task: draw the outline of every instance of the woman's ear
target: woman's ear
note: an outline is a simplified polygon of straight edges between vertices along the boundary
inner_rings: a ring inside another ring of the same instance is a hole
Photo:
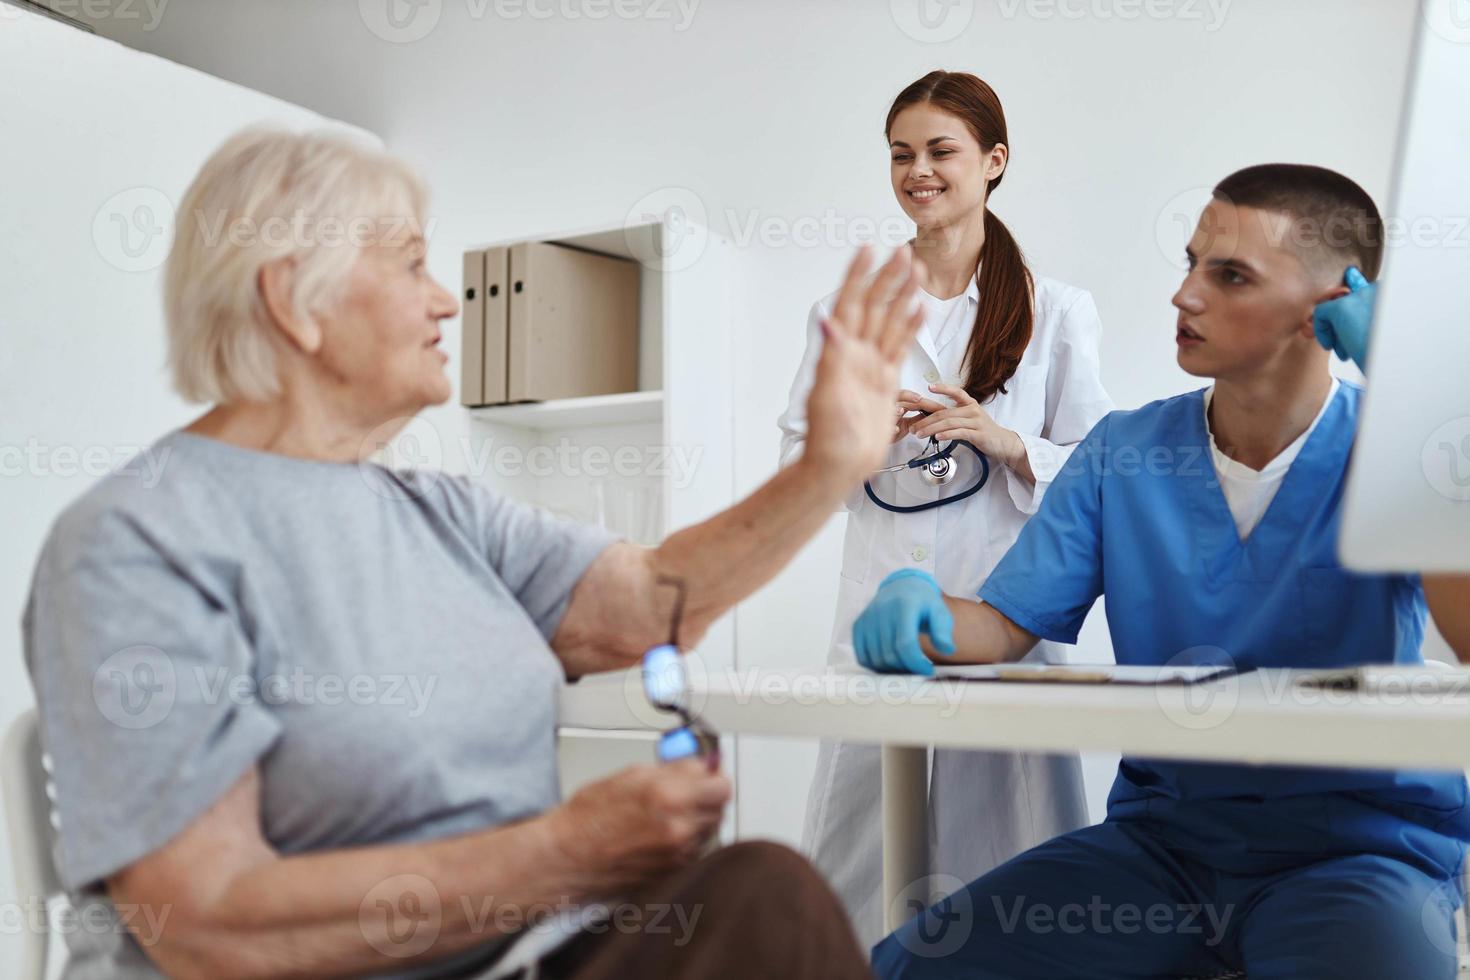
[[[300,316],[293,301],[295,273],[295,261],[289,257],[275,260],[261,267],[257,277],[257,285],[271,322],[291,345],[308,354],[314,354],[319,350],[322,342],[321,330],[314,320]]]
[[[988,183],[997,179],[1004,173],[1008,160],[1008,147],[1002,143],[996,143],[989,152],[985,168],[984,180]]]

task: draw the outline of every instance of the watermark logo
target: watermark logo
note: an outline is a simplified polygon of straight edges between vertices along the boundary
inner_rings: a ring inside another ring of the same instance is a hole
[[[177,695],[177,677],[172,658],[159,648],[149,645],[137,645],[114,653],[101,663],[93,675],[93,698],[101,714],[118,727],[129,730],[147,729],[162,722],[173,708]]]
[[[1421,924],[1426,937],[1434,948],[1443,954],[1459,957],[1466,951],[1461,940],[1456,938],[1455,912],[1461,903],[1459,883],[1453,880],[1437,883],[1421,906]]]
[[[1425,477],[1434,490],[1448,499],[1461,502],[1470,501],[1470,416],[1463,416],[1445,423],[1435,430],[1425,442],[1421,454],[1421,464]]]
[[[362,20],[370,32],[382,40],[396,44],[414,43],[427,37],[438,24],[443,12],[443,0],[359,0],[359,12]]]
[[[359,911],[359,926],[362,935],[374,949],[386,956],[404,958],[420,955],[429,949],[437,938],[442,925],[441,897],[432,882],[419,874],[404,874],[388,878],[374,886],[363,899]]]
[[[434,488],[442,474],[443,448],[437,429],[422,417],[400,418],[381,423],[364,438],[359,454],[359,471],[370,490],[389,499],[403,501],[421,498]]]
[[[1227,668],[1223,676],[1177,683],[1162,683],[1155,687],[1157,701],[1166,716],[1179,727],[1193,731],[1214,729],[1228,720],[1235,712],[1240,696],[1240,682],[1233,659],[1224,649],[1212,646],[1195,646],[1182,651],[1169,659],[1162,667],[1165,674],[1182,669],[1187,670],[1199,666],[1205,669],[1216,666]]]
[[[1435,34],[1451,43],[1462,44],[1470,43],[1470,0],[1423,0],[1421,11],[1428,25]]]
[[[648,699],[641,667],[625,671],[623,679],[623,695],[625,703],[638,723],[652,729],[670,728],[678,723],[678,715],[656,708]],[[702,713],[708,698],[709,684],[709,669],[705,658],[696,650],[682,651],[680,660],[683,676],[681,705],[690,714],[697,717]],[[664,685],[678,682],[678,678],[663,678]]]
[[[957,38],[967,29],[974,17],[975,0],[890,0],[890,13],[899,30],[911,39],[924,43],[943,43]]]
[[[95,213],[93,223],[93,241],[99,255],[111,266],[125,272],[147,272],[155,270],[165,262],[171,246],[174,221],[174,205],[162,191],[156,188],[140,186],[126,189],[110,197]]]
[[[682,187],[665,187],[642,196],[628,211],[623,222],[625,244],[635,257],[649,270],[659,272],[677,272],[692,267],[704,253],[708,242],[707,213],[703,200],[692,190]]]
[[[895,932],[894,937],[909,953],[926,958],[942,958],[957,952],[969,938],[974,926],[974,914],[970,895],[965,882],[951,875],[933,874],[910,882],[897,893],[889,909],[890,919],[910,923]]]
[[[1207,206],[1213,197],[1213,187],[1197,186],[1174,195],[1159,210],[1155,224],[1155,240],[1161,255],[1179,270],[1187,269],[1186,248],[1194,235]]]

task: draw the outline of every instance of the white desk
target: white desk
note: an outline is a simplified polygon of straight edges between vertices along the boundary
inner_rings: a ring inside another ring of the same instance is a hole
[[[1437,694],[1412,683],[1375,693],[1302,689],[1291,684],[1292,671],[1262,671],[1193,686],[1139,687],[966,682],[877,675],[854,669],[823,672],[748,670],[691,678],[691,707],[722,734],[841,738],[883,744],[884,885],[890,926],[900,925],[905,888],[925,878],[925,746],[1066,752],[1105,750],[1156,757],[1269,764],[1464,769],[1470,766],[1470,693]],[[564,689],[561,724],[602,729],[668,727],[669,721],[645,703],[637,671],[588,679]]]

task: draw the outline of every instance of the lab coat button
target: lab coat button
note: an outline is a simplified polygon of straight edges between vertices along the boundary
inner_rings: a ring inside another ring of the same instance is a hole
[[[926,553],[925,549],[921,547],[917,547],[912,551],[912,556],[915,561],[923,561],[926,557]]]
[[[938,372],[932,369],[924,373],[924,379],[931,384],[937,384],[940,380],[940,376]]]

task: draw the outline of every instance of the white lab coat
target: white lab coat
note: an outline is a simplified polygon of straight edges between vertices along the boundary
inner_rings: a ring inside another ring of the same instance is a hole
[[[966,500],[917,513],[897,514],[876,507],[860,488],[851,494],[829,664],[855,664],[851,626],[888,573],[906,566],[930,571],[947,594],[973,597],[1020,532],[1076,444],[1113,405],[1100,382],[1098,313],[1090,293],[1037,275],[1033,336],[1007,389],[982,405],[999,424],[1020,434],[1037,481],[1034,486],[995,460],[986,486]],[[968,882],[1033,845],[1088,823],[1077,756],[1042,756],[1022,753],[940,750],[930,755],[930,871]],[[823,742],[807,807],[804,848],[844,900],[865,947],[883,937],[879,749],[854,743]],[[927,317],[902,367],[900,386],[947,404],[951,401],[927,391],[930,383],[963,384],[963,359],[978,305],[978,288],[973,278],[964,296],[948,307],[926,295]],[[820,321],[830,310],[836,293],[814,303],[809,319],[807,349],[791,390],[789,406],[780,419],[783,467],[801,455],[806,432],[805,407],[822,344]],[[924,441],[909,436],[890,448],[887,466],[914,458]],[[1043,640],[1027,659],[1061,662],[1066,648]]]

